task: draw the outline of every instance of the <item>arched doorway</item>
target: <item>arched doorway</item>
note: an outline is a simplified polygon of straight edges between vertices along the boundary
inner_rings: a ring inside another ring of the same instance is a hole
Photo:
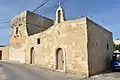
[[[62,48],[58,48],[56,52],[56,69],[60,70],[64,70],[64,61],[65,63],[64,58],[64,54]]]
[[[30,64],[34,64],[34,58],[35,52],[34,47],[32,47],[30,53]]]

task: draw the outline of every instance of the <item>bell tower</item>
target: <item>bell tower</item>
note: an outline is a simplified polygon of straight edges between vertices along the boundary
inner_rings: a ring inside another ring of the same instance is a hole
[[[64,10],[62,8],[60,3],[59,2],[59,6],[56,12],[56,19],[55,24],[65,21],[64,14]]]

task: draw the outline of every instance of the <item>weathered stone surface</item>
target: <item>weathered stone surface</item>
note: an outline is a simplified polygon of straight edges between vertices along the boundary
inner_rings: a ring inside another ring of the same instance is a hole
[[[19,15],[15,17],[11,20],[11,27],[12,25],[11,31],[10,46],[9,50],[10,56],[9,55],[10,59],[11,60],[18,61],[22,63],[25,63],[25,59],[26,49],[28,47],[27,43],[28,45],[28,41],[29,35],[34,35],[32,34],[38,33],[44,30],[53,25],[53,21],[49,19],[38,15],[34,13],[27,11],[25,11],[23,12]],[[16,33],[17,29],[18,27],[18,33]]]
[[[65,63],[66,63],[65,67],[65,71],[68,72],[74,73],[78,74],[83,73],[87,76],[87,72],[88,68],[87,63],[87,28],[85,23],[86,21],[86,19],[82,19],[82,20],[69,21],[58,24],[57,24],[53,26],[47,30],[41,33],[40,33],[30,36],[29,40],[29,44],[31,45],[27,51],[30,51],[31,47],[34,47],[35,51],[35,64],[38,65],[45,67],[52,68],[56,69],[56,51],[58,48],[62,48],[64,50],[65,58],[66,58]],[[30,59],[30,55],[29,57],[30,52],[27,52],[27,58],[28,56],[27,61],[31,60]],[[40,38],[40,43],[38,46],[37,42],[37,38]],[[58,32],[59,30],[59,34]],[[72,44],[73,43],[75,44]]]
[[[23,12],[19,15],[15,17],[11,20],[11,27],[12,25],[11,32],[10,44],[9,51],[9,60],[20,61],[18,62],[24,63],[25,61],[25,54],[26,50],[25,52],[26,46],[26,38],[28,38],[27,34],[28,36],[27,32],[26,27],[26,13],[28,11],[26,11],[24,12]],[[16,33],[16,28],[18,28],[18,33]]]
[[[87,23],[88,27],[87,26],[88,30],[88,58],[89,74],[92,75],[98,73],[100,73],[106,70],[110,69],[111,64],[110,64],[112,57],[113,50],[113,46],[112,46],[113,44],[112,33],[102,27],[89,19],[87,19]]]
[[[19,26],[20,30],[21,31],[23,36],[15,38],[13,37],[14,33],[16,35],[14,30],[12,30],[12,35],[10,43],[11,43],[10,48],[10,59],[22,62],[29,64],[31,63],[31,64],[50,69],[58,71],[61,71],[76,74],[76,75],[87,76],[94,74],[96,74],[102,72],[108,68],[109,61],[111,60],[112,48],[112,33],[106,30],[93,22],[87,18],[82,18],[77,20],[65,21],[56,24],[52,26],[52,21],[48,19],[44,19],[44,22],[42,22],[47,24],[41,27],[39,33],[37,30],[37,33],[33,35],[29,35],[27,28],[30,28],[30,32],[36,30],[34,24],[40,25],[41,17],[36,17],[32,15],[26,14],[27,15],[23,15],[23,17],[27,16],[28,17],[25,22],[21,25]],[[58,70],[56,66],[57,64],[56,53],[58,48],[61,48],[63,51],[63,70]],[[107,44],[109,45],[109,49],[108,50],[106,46]],[[39,45],[37,39],[40,39],[40,43]],[[18,16],[18,18],[22,18],[22,16]],[[28,20],[30,24],[26,23]],[[17,47],[21,45],[23,46],[19,47]],[[13,18],[13,22],[14,24],[14,20]],[[41,28],[43,29],[41,32]],[[17,22],[22,22],[20,21],[19,21]],[[49,26],[46,25],[49,24]],[[32,50],[33,48],[34,52]]]
[[[2,51],[2,57],[1,55],[2,59],[3,60],[9,60],[9,47],[7,46],[0,46],[0,50]]]

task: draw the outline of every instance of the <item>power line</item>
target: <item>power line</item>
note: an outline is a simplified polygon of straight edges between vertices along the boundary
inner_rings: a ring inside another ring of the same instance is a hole
[[[35,12],[36,11],[43,6],[48,2],[51,0],[48,0],[46,1],[39,6],[35,9],[32,11]]]
[[[43,12],[41,15],[43,15],[49,12],[58,6],[60,5],[58,4],[56,5],[55,5]],[[62,1],[58,3],[62,4],[67,0],[62,0],[64,1]]]
[[[47,1],[43,1],[42,4],[32,11],[35,12],[36,11],[43,6],[51,0],[45,0]],[[0,20],[1,21],[3,22],[0,22],[0,24],[5,24],[10,23],[10,21],[6,21]],[[53,10],[54,7],[55,9],[58,5],[58,4],[54,6],[51,8],[53,9],[49,8],[49,11]],[[62,4],[67,0],[62,0],[64,1],[62,1],[58,3]],[[0,29],[10,28],[8,27],[3,27],[1,28],[0,26]],[[43,13],[42,14],[42,15],[48,12],[48,10],[47,10]]]
[[[7,21],[5,20],[0,20],[1,21]]]
[[[9,23],[11,22],[6,21],[4,22],[0,22],[0,24]]]
[[[57,5],[53,6],[53,7],[48,9],[42,13],[40,14],[43,15],[51,11],[55,8],[57,8],[55,7],[59,5]]]
[[[0,30],[10,28],[9,26],[6,26],[4,27],[1,25],[11,23],[8,21],[3,21],[5,22],[0,22]]]

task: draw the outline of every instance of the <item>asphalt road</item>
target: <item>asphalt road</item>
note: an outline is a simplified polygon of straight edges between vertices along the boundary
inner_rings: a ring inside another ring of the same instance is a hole
[[[97,75],[87,78],[81,79],[82,80],[120,80],[120,72],[108,72],[110,73],[106,73]]]
[[[89,78],[81,79],[84,80],[120,80],[120,72],[113,72],[109,73],[103,74],[93,76]]]
[[[1,62],[0,60],[0,80],[120,80],[120,72],[114,72],[103,74],[93,76],[89,78],[84,78],[76,76],[69,74],[68,74],[57,72],[52,71],[47,69],[34,67],[29,65],[25,65],[11,62]]]
[[[27,65],[19,64],[15,63],[1,62],[0,63],[0,80],[80,80],[80,77],[77,77],[70,74],[67,74],[58,72],[54,72],[46,69],[34,67]]]

